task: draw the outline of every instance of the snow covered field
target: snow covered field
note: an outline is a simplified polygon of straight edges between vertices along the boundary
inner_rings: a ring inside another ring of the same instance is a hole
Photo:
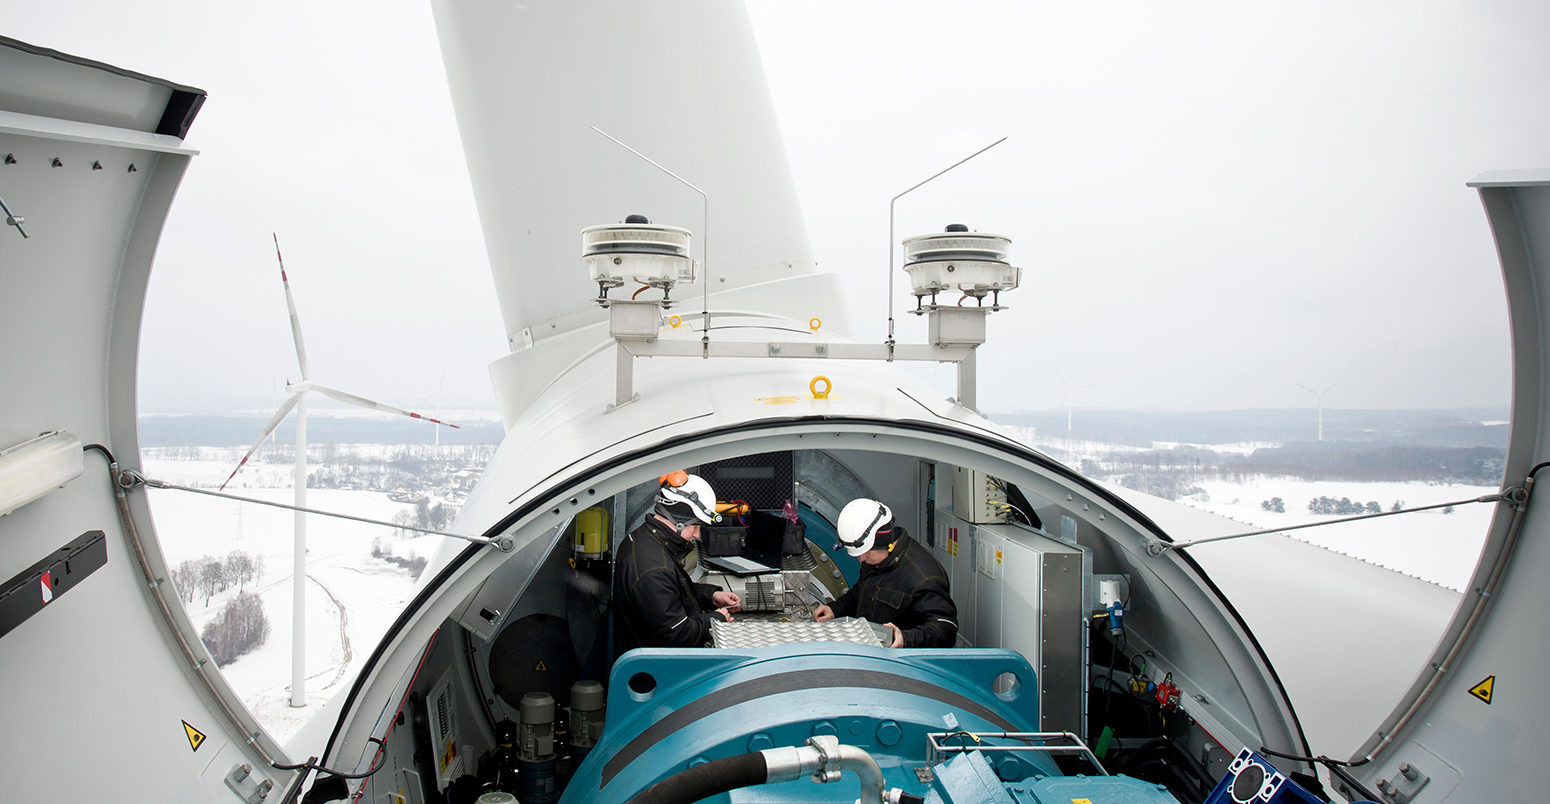
[[[1365,560],[1461,592],[1467,586],[1496,506],[1473,503],[1455,506],[1450,514],[1441,509],[1324,526],[1288,532],[1289,537]],[[1425,483],[1308,481],[1292,478],[1260,477],[1241,485],[1217,479],[1200,482],[1206,493],[1182,500],[1185,504],[1245,523],[1244,531],[1292,526],[1343,518],[1336,515],[1309,514],[1308,502],[1322,496],[1362,503],[1377,502],[1386,512],[1398,501],[1406,508],[1474,499],[1497,491],[1496,487]],[[1284,514],[1264,510],[1262,503],[1278,496],[1284,501]],[[1190,538],[1189,534],[1172,534],[1176,540]]]
[[[307,517],[306,707],[290,707],[294,514],[290,510],[172,490],[150,490],[149,502],[168,567],[206,555],[221,559],[235,549],[262,556],[262,573],[251,587],[261,595],[270,630],[266,644],[221,668],[227,679],[275,740],[287,742],[325,701],[347,689],[356,672],[411,597],[415,580],[406,569],[371,555],[374,539],[400,557],[430,556],[445,539],[434,535],[395,540],[392,528],[315,515]],[[188,461],[146,457],[144,467],[149,477],[183,485],[219,484],[228,475],[243,450],[211,450],[211,460]],[[308,507],[386,521],[412,505],[392,502],[384,492],[311,489],[307,494]],[[292,504],[291,468],[262,465],[247,467],[228,492],[251,498]],[[198,592],[188,610],[197,628],[202,628],[238,590],[234,588],[207,600]]]

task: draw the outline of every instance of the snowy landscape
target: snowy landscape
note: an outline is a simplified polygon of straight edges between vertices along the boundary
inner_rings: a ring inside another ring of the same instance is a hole
[[[290,706],[293,513],[286,509],[171,489],[150,491],[153,518],[169,570],[207,557],[220,563],[235,553],[252,557],[255,575],[211,594],[199,587],[186,604],[195,626],[203,631],[240,594],[257,593],[268,628],[261,645],[222,666],[226,678],[274,738],[285,744],[331,699],[347,691],[357,671],[412,596],[420,566],[449,539],[394,527],[315,515],[307,516],[306,706]],[[445,528],[494,445],[313,444],[309,447],[311,486],[307,495],[308,507],[391,523]],[[1243,532],[1338,519],[1342,514],[1309,512],[1310,502],[1383,510],[1465,501],[1496,491],[1495,485],[1429,481],[1317,480],[1293,476],[1225,474],[1204,465],[1190,468],[1182,483],[1176,467],[1166,469],[1174,502],[1241,522]],[[1457,593],[1466,587],[1493,510],[1492,505],[1468,504],[1252,538],[1292,538],[1399,572]],[[246,450],[246,446],[178,446],[146,447],[144,472],[156,480],[210,490],[221,485]],[[264,447],[225,491],[262,502],[292,503],[293,449],[283,441]],[[1122,464],[1139,447],[1067,438],[1041,439],[1036,428],[1013,426],[1014,433],[1041,450],[1117,486],[1103,471]],[[1250,454],[1274,443],[1211,444],[1215,454]],[[1180,443],[1151,444],[1151,448],[1178,450]],[[1116,476],[1133,485],[1135,475]]]

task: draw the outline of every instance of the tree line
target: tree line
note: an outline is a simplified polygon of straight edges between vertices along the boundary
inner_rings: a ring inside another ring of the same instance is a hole
[[[241,590],[245,588],[246,583],[255,581],[263,572],[263,557],[235,549],[223,559],[205,556],[180,562],[171,572],[171,578],[178,594],[185,604],[191,604],[197,594],[202,594],[207,607],[212,597],[234,586]]]

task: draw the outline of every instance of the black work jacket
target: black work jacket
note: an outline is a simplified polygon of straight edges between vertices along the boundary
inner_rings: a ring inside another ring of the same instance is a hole
[[[948,575],[928,550],[907,536],[899,526],[894,526],[900,532],[894,549],[885,560],[876,565],[862,564],[857,583],[843,595],[828,605],[836,616],[858,616],[876,623],[894,623],[903,633],[903,648],[954,647],[958,628],[956,608],[950,596]]]
[[[626,537],[616,553],[613,581],[614,642],[616,657],[636,647],[702,647],[710,642],[710,623],[721,616],[714,611],[712,597],[718,586],[692,583],[681,562],[693,546],[655,518],[649,515],[645,522]]]

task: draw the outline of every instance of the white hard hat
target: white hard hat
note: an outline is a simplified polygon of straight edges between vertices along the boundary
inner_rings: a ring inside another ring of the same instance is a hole
[[[837,533],[840,543],[850,556],[859,556],[871,550],[890,544],[893,519],[891,509],[880,502],[866,498],[858,498],[847,504],[840,512],[837,523]],[[884,538],[878,539],[880,533]]]
[[[705,524],[716,524],[721,518],[716,511],[716,496],[709,483],[699,476],[678,471],[663,476],[656,501],[657,510],[672,520],[679,528],[696,520]]]

